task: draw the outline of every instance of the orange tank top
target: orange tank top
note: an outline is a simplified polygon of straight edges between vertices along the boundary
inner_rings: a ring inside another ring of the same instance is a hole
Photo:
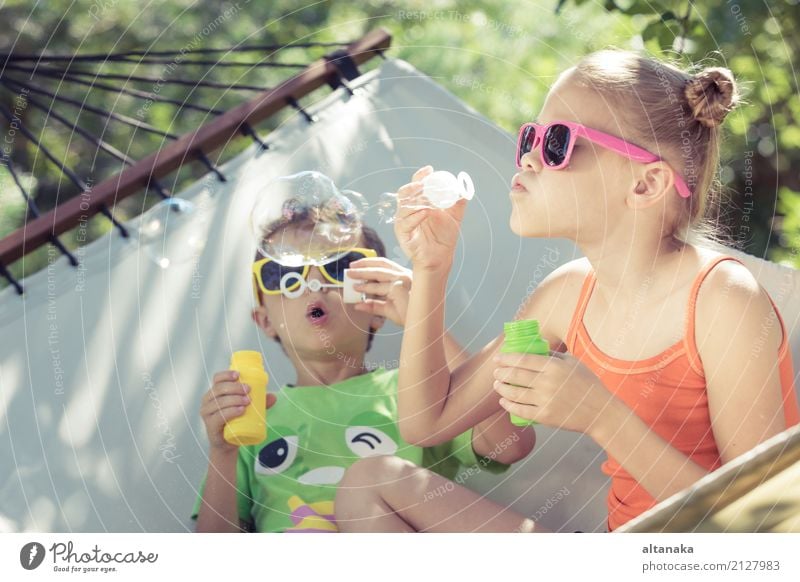
[[[694,317],[696,301],[700,286],[710,271],[723,260],[739,260],[732,257],[720,256],[711,260],[703,267],[693,283],[686,312],[683,338],[656,356],[636,361],[618,359],[605,354],[593,343],[583,323],[583,316],[595,285],[594,271],[589,272],[584,282],[565,342],[567,349],[601,379],[605,387],[618,397],[654,431],[697,464],[709,471],[719,468],[722,464],[712,431],[704,373],[695,342]],[[612,531],[655,505],[657,501],[610,455],[601,470],[612,478],[607,501],[609,514],[608,527]],[[770,298],[784,335],[778,354],[786,424],[790,426],[800,423],[800,412],[794,387],[794,374],[785,325],[774,303]]]

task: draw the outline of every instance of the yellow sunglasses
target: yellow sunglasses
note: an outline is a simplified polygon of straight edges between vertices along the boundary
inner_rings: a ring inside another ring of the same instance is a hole
[[[312,265],[286,266],[270,258],[263,258],[253,263],[252,267],[254,295],[257,301],[259,300],[258,290],[267,295],[276,295],[294,293],[306,282]],[[345,254],[320,265],[316,265],[325,278],[334,286],[342,286],[344,282],[344,271],[349,268],[352,263],[363,258],[372,258],[377,256],[377,252],[373,249],[363,248],[351,248]]]

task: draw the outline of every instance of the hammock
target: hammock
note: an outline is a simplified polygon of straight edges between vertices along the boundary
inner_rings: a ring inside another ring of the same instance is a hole
[[[363,75],[306,110],[313,122],[299,114],[268,136],[266,152],[256,144],[218,169],[228,179],[223,183],[212,173],[177,195],[196,208],[169,236],[184,241],[188,231],[207,242],[190,260],[160,268],[136,238],[110,235],[81,248],[78,270],[54,249],[49,267],[25,279],[23,297],[9,287],[0,292],[0,396],[0,463],[0,531],[192,531],[189,516],[207,463],[205,431],[197,408],[214,372],[226,368],[232,350],[257,349],[264,354],[272,389],[293,379],[293,370],[278,346],[261,335],[250,319],[253,292],[248,274],[253,248],[246,221],[254,199],[247,183],[311,169],[327,173],[342,187],[362,192],[370,201],[406,182],[413,170],[427,163],[454,172],[469,170],[477,190],[467,213],[447,296],[447,323],[455,337],[473,353],[494,338],[514,315],[524,297],[554,268],[580,255],[568,241],[521,239],[508,230],[508,179],[512,175],[514,138],[405,62],[388,59],[379,69]],[[500,477],[482,473],[464,479],[464,484],[539,520],[547,527],[563,531],[605,531],[607,480],[599,468],[605,456],[586,436],[538,427],[536,451]],[[791,331],[795,362],[799,362],[798,306],[792,300],[800,290],[797,272],[751,257],[742,257],[776,300]],[[367,356],[371,364],[396,367],[402,331],[387,324]],[[404,263],[389,224],[373,224],[387,243],[390,258]],[[148,218],[145,214],[124,225],[133,233]]]

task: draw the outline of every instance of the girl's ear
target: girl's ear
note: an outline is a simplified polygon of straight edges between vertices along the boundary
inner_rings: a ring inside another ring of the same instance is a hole
[[[658,161],[643,165],[643,171],[635,176],[636,180],[626,198],[626,205],[632,209],[644,209],[659,203],[672,192],[674,184],[674,172],[670,165],[663,161]]]
[[[278,335],[270,320],[267,310],[262,304],[253,309],[251,316],[253,320],[259,328],[263,330],[266,335],[272,339],[277,339]]]

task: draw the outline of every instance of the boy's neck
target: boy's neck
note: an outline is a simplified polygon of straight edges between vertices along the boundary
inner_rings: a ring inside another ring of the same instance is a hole
[[[363,354],[361,357],[350,356],[339,359],[315,360],[306,359],[294,361],[297,378],[295,386],[308,386],[331,385],[368,372],[364,362]]]

